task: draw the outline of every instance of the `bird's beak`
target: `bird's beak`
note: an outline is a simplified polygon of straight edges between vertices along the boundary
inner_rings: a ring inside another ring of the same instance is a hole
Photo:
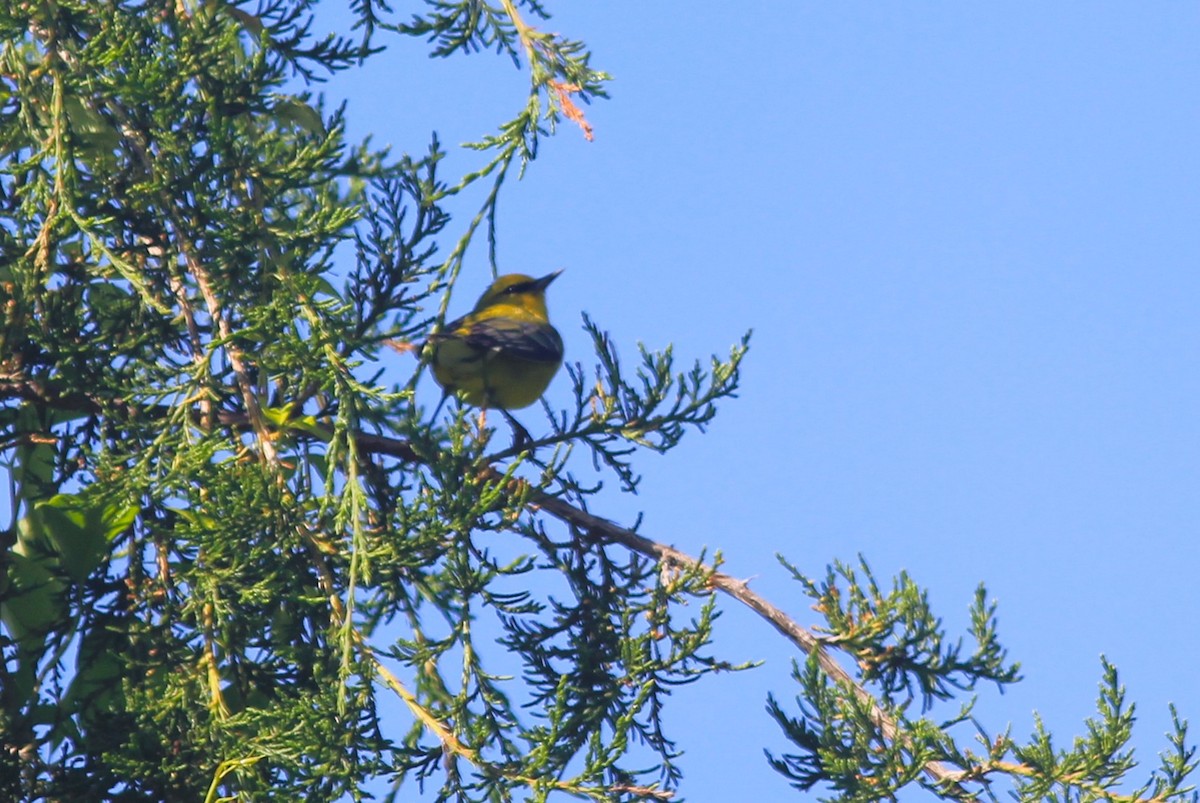
[[[534,288],[539,291],[543,291],[564,271],[561,269],[538,279],[534,283]]]

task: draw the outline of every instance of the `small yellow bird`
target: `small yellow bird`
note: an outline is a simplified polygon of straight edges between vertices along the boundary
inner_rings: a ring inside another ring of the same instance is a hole
[[[498,277],[482,295],[472,312],[448,324],[442,330],[429,335],[426,347],[431,349],[430,360],[434,376],[447,395],[456,393],[467,403],[478,407],[500,409],[515,426],[507,411],[530,406],[541,397],[562,363],[564,352],[562,338],[549,321],[545,298],[547,286],[561,274],[561,270],[537,279],[521,274],[510,274]]]

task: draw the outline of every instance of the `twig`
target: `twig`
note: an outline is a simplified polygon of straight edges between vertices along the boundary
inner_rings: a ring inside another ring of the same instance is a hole
[[[902,738],[897,723],[883,711],[870,693],[855,681],[829,653],[821,639],[749,587],[747,582],[717,571],[692,556],[589,513],[518,479],[505,480],[500,472],[487,465],[481,472],[486,480],[507,483],[506,493],[510,499],[523,497],[526,503],[586,532],[593,537],[621,544],[634,551],[674,567],[700,570],[710,573],[710,586],[745,604],[806,654],[814,655],[823,671],[834,680],[845,685],[871,712],[872,718],[888,740]],[[89,408],[96,412],[101,410],[100,402],[80,393],[59,397],[43,386],[0,377],[0,397],[18,397],[47,403],[64,402],[72,409]],[[406,462],[427,463],[429,459],[420,455],[404,440],[359,432],[355,437],[359,448],[365,452],[390,456]],[[931,761],[924,766],[925,773],[936,782],[957,787],[964,773],[945,767],[941,762]],[[255,430],[251,417],[241,413],[222,412],[217,415],[221,425]],[[455,742],[446,740],[444,729],[433,727],[426,721],[445,746],[456,754],[471,758]],[[326,593],[332,592],[333,580],[324,561],[318,561],[318,570],[323,569],[321,586]],[[298,435],[332,438],[333,431],[311,426],[307,431],[297,431]],[[345,612],[335,594],[331,594],[335,616],[344,617]],[[975,800],[960,789],[962,800]]]

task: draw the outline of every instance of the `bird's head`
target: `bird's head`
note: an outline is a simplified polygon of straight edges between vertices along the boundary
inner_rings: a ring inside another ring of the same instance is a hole
[[[522,274],[509,274],[498,277],[481,296],[474,309],[475,313],[500,307],[512,307],[543,319],[547,318],[545,291],[549,284],[561,274],[560,270],[539,278],[535,278]]]

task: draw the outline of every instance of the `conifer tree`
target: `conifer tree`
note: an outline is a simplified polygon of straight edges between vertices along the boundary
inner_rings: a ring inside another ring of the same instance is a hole
[[[313,29],[313,0],[21,0],[0,6],[0,446],[11,489],[0,545],[0,800],[354,800],[390,786],[396,799],[482,800],[666,800],[688,791],[675,760],[688,743],[670,728],[669,688],[746,665],[713,645],[719,599],[748,603],[797,647],[795,704],[769,700],[769,713],[797,748],[767,761],[799,790],[821,789],[841,800],[881,800],[915,784],[948,799],[977,800],[1012,790],[1022,799],[1182,799],[1194,761],[1181,720],[1159,767],[1140,788],[1112,792],[1134,765],[1126,747],[1132,718],[1114,669],[1105,664],[1098,716],[1069,751],[1040,731],[1026,744],[974,722],[962,692],[1019,679],[996,636],[995,612],[982,587],[973,603],[970,646],[951,640],[907,575],[884,590],[866,567],[836,564],[819,580],[788,567],[826,620],[821,631],[807,631],[712,561],[693,558],[588,511],[600,486],[580,478],[589,463],[624,491],[637,487],[639,450],[669,451],[736,393],[748,337],[724,356],[680,368],[670,347],[622,363],[603,326],[584,316],[594,350],[566,364],[573,400],[564,410],[545,406],[529,442],[507,443],[501,419],[451,405],[436,419],[415,398],[425,336],[442,322],[468,252],[495,238],[497,197],[562,123],[591,136],[583,105],[606,94],[584,43],[545,32],[548,10],[535,0],[446,0],[402,18],[378,0],[354,0],[356,28],[324,37]],[[479,163],[466,176],[443,176],[437,138],[400,156],[345,137],[350,107],[327,109],[316,92],[321,81],[373,58],[383,47],[426,47],[435,57],[482,53],[481,69],[523,69],[530,88],[517,113],[474,147]],[[384,378],[375,366],[389,347],[409,353],[407,376]],[[479,198],[473,217],[452,220],[449,199]],[[938,722],[926,716],[948,704],[959,706]]]

